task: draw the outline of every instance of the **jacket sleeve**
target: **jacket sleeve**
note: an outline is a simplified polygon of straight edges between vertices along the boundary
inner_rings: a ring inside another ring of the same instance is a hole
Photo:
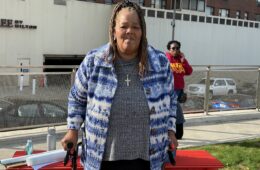
[[[167,73],[167,85],[169,89],[170,102],[169,113],[168,126],[168,130],[172,130],[172,131],[176,132],[176,124],[175,126],[176,118],[177,102],[177,96],[174,90],[174,82],[173,75],[171,71],[171,69],[169,64],[168,62]]]
[[[185,75],[191,75],[193,71],[192,67],[191,66],[187,60],[185,59],[184,58],[183,66],[185,70]]]
[[[72,87],[69,94],[68,101],[68,108],[67,127],[69,129],[80,129],[80,127],[82,123],[85,119],[86,110],[87,102],[88,85],[87,60],[88,56],[86,56],[84,60],[81,64],[79,68],[76,73],[74,85]]]

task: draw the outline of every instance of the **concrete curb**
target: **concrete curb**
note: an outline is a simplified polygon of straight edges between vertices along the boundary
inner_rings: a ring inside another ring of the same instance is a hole
[[[260,119],[260,112],[259,112],[256,110],[237,110],[235,111],[216,112],[212,112],[207,115],[202,114],[204,113],[195,114],[185,115],[186,119],[185,126],[189,127],[190,126],[208,125],[212,124],[225,123],[232,122],[249,120]]]

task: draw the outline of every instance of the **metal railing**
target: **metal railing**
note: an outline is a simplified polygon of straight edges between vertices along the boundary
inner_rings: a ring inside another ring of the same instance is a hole
[[[6,131],[4,130],[38,127],[50,125],[65,124],[67,111],[67,99],[71,86],[74,82],[75,74],[78,67],[76,64],[72,66],[0,66],[0,106],[1,120],[6,122],[1,122],[0,131]],[[202,112],[206,115],[210,112],[215,110],[246,109],[251,108],[260,110],[260,103],[260,66],[239,66],[207,65],[193,65],[194,73],[190,76],[185,76],[186,88],[185,90],[187,93],[189,85],[199,83],[197,82],[205,77],[205,93],[197,98],[195,98],[193,102],[200,102],[199,104],[193,103],[191,107],[187,105],[190,103],[183,104],[183,109],[185,113]],[[242,107],[235,107],[227,109],[215,109],[211,107],[213,100],[210,95],[211,88],[210,81],[212,77],[223,78],[231,78],[235,80],[237,88],[237,93],[243,97],[250,97],[250,101],[252,98],[254,104]],[[243,89],[239,88],[244,86],[242,85],[250,83],[253,86],[252,91],[242,94]],[[14,108],[10,107],[8,111],[11,115],[4,115],[7,111],[3,109],[10,104]],[[23,113],[22,109],[32,111],[32,115]],[[188,99],[192,100],[193,96],[188,94]],[[33,109],[35,109],[40,113],[34,114]],[[48,115],[45,117],[40,117],[43,115]],[[27,119],[23,118],[27,115]],[[1,102],[5,103],[2,106]],[[52,112],[51,109],[55,109]]]
[[[194,71],[193,75],[190,77],[194,77],[192,78],[186,78],[186,90],[188,85],[194,83],[197,83],[200,79],[204,78],[205,80],[205,91],[204,95],[200,96],[204,98],[203,110],[199,111],[203,111],[206,116],[212,109],[210,109],[210,101],[213,100],[209,97],[212,92],[212,85],[210,84],[210,80],[214,78],[231,78],[235,80],[236,84],[237,91],[236,93],[240,95],[244,95],[243,97],[249,96],[253,97],[255,101],[255,104],[252,108],[252,104],[251,106],[242,108],[243,107],[236,107],[228,109],[214,109],[217,110],[228,110],[255,108],[259,110],[260,96],[259,98],[260,86],[260,66],[245,66],[243,65],[237,66],[215,65],[201,66],[203,65],[193,65]],[[245,92],[244,93],[242,88],[247,88],[242,86],[244,85],[242,84],[250,84],[253,86],[248,88],[252,89],[251,90],[250,93]],[[203,72],[205,76],[198,76],[198,72]],[[224,95],[215,95],[220,98]],[[229,95],[231,94],[227,94],[225,95]],[[191,80],[194,79],[196,80]]]

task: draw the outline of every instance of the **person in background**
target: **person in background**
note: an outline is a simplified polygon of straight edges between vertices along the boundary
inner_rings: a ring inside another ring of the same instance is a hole
[[[184,53],[180,52],[181,44],[179,41],[174,40],[168,42],[167,46],[168,52],[167,50],[166,55],[169,61],[170,61],[171,69],[173,73],[174,77],[174,89],[178,96],[177,112],[176,129],[176,138],[178,139],[182,139],[183,135],[183,125],[185,121],[183,111],[181,107],[180,102],[185,102],[185,98],[184,89],[185,85],[184,76],[192,74],[193,70],[191,66],[185,57]]]
[[[175,134],[175,127],[177,103],[177,96],[174,91],[173,80],[173,76],[170,68],[170,64],[164,53],[157,50],[147,44],[146,31],[146,24],[140,7],[135,3],[127,1],[123,1],[118,3],[114,8],[111,18],[109,28],[109,43],[101,47],[90,51],[86,56],[76,73],[75,82],[70,91],[68,105],[67,132],[61,141],[62,146],[66,151],[69,141],[76,147],[78,139],[78,131],[82,127],[83,133],[81,162],[85,169],[90,170],[149,170],[160,170],[164,162],[167,158],[167,151],[172,144],[176,148],[178,144]]]

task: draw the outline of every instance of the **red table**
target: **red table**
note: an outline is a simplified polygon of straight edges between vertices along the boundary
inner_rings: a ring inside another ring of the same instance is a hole
[[[59,162],[48,165],[44,167],[40,168],[40,170],[71,170],[71,162],[70,160],[66,167],[65,165],[64,167],[63,162]],[[33,170],[33,168],[29,166],[23,165],[22,166],[12,167],[5,169],[8,170]],[[13,157],[21,156],[25,155],[25,151],[16,151]],[[80,160],[78,157],[77,163],[78,167],[76,168],[79,170],[83,170],[83,168],[80,164]],[[38,153],[43,152],[45,151],[36,151],[33,153]]]
[[[165,166],[165,170],[216,170],[224,167],[222,163],[206,151],[202,150],[177,150],[176,163],[175,167],[168,163]],[[40,170],[69,170],[71,169],[70,165],[71,161],[66,167],[63,166],[63,162],[59,162],[41,168]],[[32,170],[32,168],[25,165],[24,165],[16,167],[8,168],[6,169],[8,170]],[[25,152],[23,151],[16,151],[14,155],[14,157],[21,156],[25,154]],[[80,159],[78,159],[78,170],[83,170],[82,166],[80,166]],[[42,152],[44,151],[40,151],[38,152]]]

